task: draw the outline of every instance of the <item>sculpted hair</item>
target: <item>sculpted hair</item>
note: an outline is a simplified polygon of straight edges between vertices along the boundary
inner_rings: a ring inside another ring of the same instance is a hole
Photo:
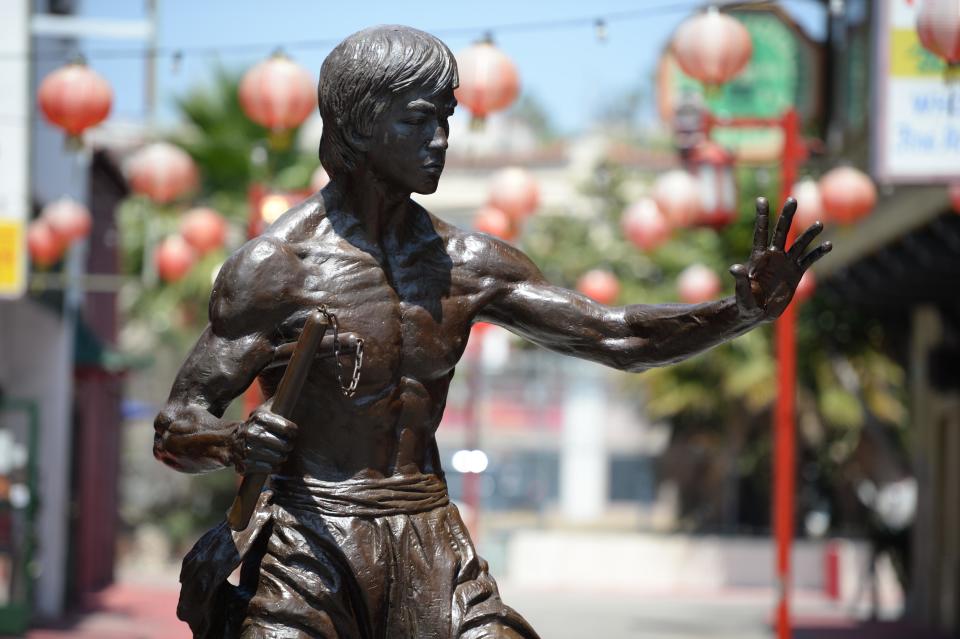
[[[394,95],[412,87],[427,87],[433,94],[458,86],[458,75],[455,57],[444,43],[434,36],[420,30],[398,25],[383,25],[365,29],[346,38],[328,55],[322,65],[318,87],[318,100],[323,126],[319,153],[322,164],[331,177],[346,175],[355,170],[362,156],[351,140],[369,137],[378,116],[388,108]]]

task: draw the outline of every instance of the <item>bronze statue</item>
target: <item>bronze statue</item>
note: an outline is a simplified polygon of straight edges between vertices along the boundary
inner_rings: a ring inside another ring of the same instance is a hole
[[[340,43],[324,61],[319,80],[319,106],[324,123],[319,155],[332,181],[237,251],[222,268],[210,298],[210,321],[176,378],[167,404],[156,419],[155,457],[179,471],[197,473],[232,466],[245,476],[271,474],[271,488],[262,493],[249,525],[237,533],[225,523],[204,535],[184,561],[179,614],[199,637],[315,637],[351,639],[534,638],[535,630],[501,600],[485,561],[478,557],[457,510],[449,501],[434,434],[442,415],[450,382],[474,321],[496,323],[548,349],[635,372],[680,361],[776,318],[789,302],[804,270],[830,250],[828,242],[804,254],[822,226],[814,224],[785,252],[785,242],[796,204],[788,200],[769,241],[767,201],[758,199],[754,247],[747,263],[730,269],[737,282],[735,296],[708,304],[605,307],[579,294],[550,284],[522,251],[493,237],[452,227],[410,200],[411,193],[434,193],[443,170],[457,77],[455,57],[438,38],[406,26],[380,26],[358,32]],[[309,316],[328,327],[335,319],[343,333],[323,335],[296,400],[285,419],[271,409],[292,348]],[[225,408],[258,377],[269,399],[244,422],[222,421]],[[227,576],[242,564],[239,587],[228,584]]]

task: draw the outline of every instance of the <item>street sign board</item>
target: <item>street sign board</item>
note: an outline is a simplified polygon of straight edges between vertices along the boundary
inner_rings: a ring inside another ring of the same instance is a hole
[[[920,3],[910,0],[883,0],[877,3],[874,78],[876,113],[871,151],[875,176],[878,181],[888,183],[930,183],[960,180],[960,83],[948,84],[944,78],[945,62],[921,46],[916,30],[916,18]]]

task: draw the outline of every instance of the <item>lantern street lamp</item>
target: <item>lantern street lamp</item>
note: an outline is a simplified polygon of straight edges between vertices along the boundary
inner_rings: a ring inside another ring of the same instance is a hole
[[[672,48],[678,64],[685,73],[703,83],[708,92],[716,91],[719,86],[737,76],[747,65],[752,55],[752,42],[749,32],[738,20],[720,12],[714,5],[705,11],[686,20],[678,29],[672,43]]]
[[[474,126],[480,126],[488,114],[508,108],[518,96],[520,87],[518,71],[511,59],[493,44],[491,36],[487,37],[462,51],[456,56],[459,76],[459,86],[455,91],[456,100],[472,113]]]
[[[948,80],[960,79],[960,4],[955,0],[922,0],[917,17],[917,32],[920,42],[924,47],[947,63],[945,75]]]
[[[104,78],[89,68],[80,60],[61,67],[45,77],[38,90],[37,99],[40,108],[47,120],[67,133],[66,141],[68,148],[79,149],[82,142],[81,136],[85,130],[98,124],[108,116],[111,108],[113,95],[110,86]]]
[[[734,164],[734,155],[715,142],[705,141],[695,147],[689,158],[691,169],[699,184],[700,208],[697,224],[714,228],[720,228],[735,220],[737,209],[737,191],[733,168]]]

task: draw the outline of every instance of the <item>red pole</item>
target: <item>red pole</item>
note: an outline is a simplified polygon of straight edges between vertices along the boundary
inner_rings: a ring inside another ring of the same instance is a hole
[[[792,635],[790,623],[791,565],[791,549],[795,524],[795,508],[794,504],[796,459],[795,448],[796,338],[796,319],[797,303],[793,300],[775,324],[775,340],[778,365],[778,391],[774,419],[774,511],[773,524],[776,542],[776,565],[778,602],[776,614],[777,639],[789,639]],[[798,114],[791,108],[783,117],[781,124],[784,136],[783,152],[781,164],[781,206],[789,196],[797,176],[797,168],[805,153],[799,135]],[[788,248],[795,235],[795,230],[791,228],[787,242]]]

